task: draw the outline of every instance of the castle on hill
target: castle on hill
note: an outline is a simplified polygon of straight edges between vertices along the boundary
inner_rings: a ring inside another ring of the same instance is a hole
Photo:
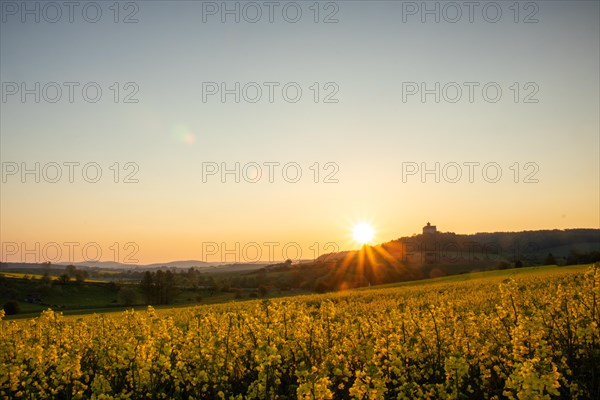
[[[427,224],[427,225],[423,227],[423,234],[433,234],[437,232],[437,229],[435,225],[431,225],[428,221]]]

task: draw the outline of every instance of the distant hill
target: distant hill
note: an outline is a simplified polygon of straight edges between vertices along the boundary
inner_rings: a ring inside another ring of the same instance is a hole
[[[61,262],[56,264],[65,265],[72,264],[79,267],[83,267],[84,266],[92,268],[111,269],[146,269],[169,268],[182,268],[186,269],[192,267],[202,268],[216,265],[227,264],[225,263],[209,263],[197,260],[179,260],[177,261],[171,261],[163,263],[139,264],[121,263],[109,261],[92,261],[71,263],[65,262]]]
[[[179,260],[177,261],[171,261],[162,263],[142,264],[129,264],[110,262],[82,262],[74,263],[72,265],[81,266],[116,269],[141,269],[148,270],[165,268],[186,269],[193,267],[199,269],[217,267],[238,265],[239,264],[228,262],[206,262],[198,260]],[[241,265],[252,265],[255,263],[238,263]],[[67,263],[60,263],[66,266]]]
[[[239,263],[217,262],[207,262],[195,260],[184,260],[180,261],[172,261],[164,263],[142,264],[129,264],[106,261],[98,261],[78,262],[72,263],[66,262],[50,263],[50,269],[63,269],[68,265],[74,265],[81,269],[91,269],[138,270],[171,269],[188,269],[192,267],[201,270],[210,270],[231,268],[233,270],[238,270],[253,269],[263,267],[266,263]],[[37,263],[21,263],[9,262],[7,263],[0,263],[0,267],[7,269],[36,269],[47,268],[49,264]]]
[[[296,276],[302,287],[309,287],[319,291],[337,290],[386,283],[453,275],[479,271],[550,264],[565,265],[584,264],[600,261],[600,229],[568,229],[513,232],[501,232],[468,234],[456,234],[452,232],[437,232],[404,237],[374,246],[364,246],[361,250],[324,254],[311,264],[303,265],[303,271]]]
[[[458,244],[457,248],[463,250],[469,246],[482,256],[488,255],[498,261],[505,261],[512,262],[521,261],[531,265],[540,265],[550,253],[562,264],[575,264],[582,260],[576,259],[582,255],[600,252],[600,229],[574,229],[556,230],[546,230],[511,232],[478,233],[473,235],[460,235],[452,233],[439,234],[437,238],[432,239],[442,242],[449,242],[451,245],[446,244],[446,248],[451,250],[453,242]],[[422,243],[433,240],[424,235],[419,235]],[[583,260],[583,262],[591,262],[596,260]]]
[[[444,264],[461,262],[498,261],[514,262],[519,260],[528,262],[533,265],[538,264],[549,254],[566,262],[569,257],[600,252],[600,229],[569,229],[565,230],[546,230],[511,232],[501,232],[466,234],[458,234],[451,232],[439,232],[428,234],[419,234],[407,237],[403,237],[371,247],[374,251],[387,253],[394,258],[410,264]],[[325,254],[318,258],[316,262],[328,262],[340,260],[353,256],[356,251],[345,251],[341,252]]]
[[[205,267],[213,265],[218,265],[218,263],[208,263],[203,261],[195,260],[183,260],[179,261],[172,261],[164,263],[157,263],[147,264],[143,266],[146,268],[152,268],[169,267],[180,268],[201,267]]]

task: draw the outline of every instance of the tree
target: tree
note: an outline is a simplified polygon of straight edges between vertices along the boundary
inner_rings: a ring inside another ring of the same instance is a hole
[[[573,265],[577,264],[578,260],[578,254],[572,249],[571,249],[566,259],[565,265]]]
[[[509,268],[510,268],[510,263],[505,261],[501,261],[497,263],[497,266],[499,270],[505,270]]]
[[[137,302],[138,294],[136,290],[132,287],[124,286],[120,289],[119,293],[119,297],[122,303],[128,306],[135,304]]]
[[[228,282],[223,282],[220,287],[220,291],[225,292],[229,292],[231,288]]]
[[[319,281],[315,287],[315,291],[318,293],[323,293],[327,292],[331,290],[329,286],[324,281],[320,280]]]
[[[70,277],[67,273],[60,275],[58,278],[58,282],[61,284],[66,284],[70,281]]]
[[[75,273],[75,278],[77,282],[84,282],[88,275],[86,271],[78,271],[76,272]]]
[[[43,275],[46,276],[50,276],[51,267],[51,263],[49,262],[43,262],[42,265]],[[48,283],[49,284],[50,284],[49,280]]]
[[[111,281],[107,283],[106,284],[107,289],[111,292],[116,293],[118,292],[120,288],[118,284],[116,282],[112,281]]]
[[[176,294],[175,280],[175,276],[171,271],[167,270],[165,274],[164,281],[164,304],[168,304],[172,301]]]
[[[552,254],[553,253],[549,253],[546,258],[544,262],[544,265],[557,265],[557,262],[555,258]]]
[[[15,301],[7,301],[9,302],[5,303],[3,308],[5,313],[5,315],[15,315],[19,313],[20,312],[20,308],[19,304]]]
[[[77,267],[73,265],[68,265],[65,270],[67,274],[71,277],[75,277],[77,272]]]
[[[42,277],[41,280],[42,284],[45,285],[49,285],[51,284],[51,280],[50,276],[48,272],[45,272]]]
[[[169,270],[165,271],[159,270],[154,273],[147,271],[144,274],[142,280],[139,285],[140,289],[144,296],[147,304],[168,304],[173,301],[173,300],[176,295],[175,275]]]
[[[154,280],[156,288],[155,290],[156,294],[156,303],[159,304],[163,304],[164,302],[164,297],[165,277],[165,273],[161,270],[160,269],[154,273]]]
[[[144,275],[140,284],[140,288],[145,298],[147,304],[153,303],[155,295],[154,290],[155,292],[155,286],[154,282],[153,275],[150,271],[145,271]]]
[[[600,251],[593,251],[589,253],[588,262],[593,263],[599,262],[600,260]]]
[[[262,285],[261,284],[258,288],[259,293],[261,297],[265,297],[266,296],[268,292],[268,288],[266,286]]]

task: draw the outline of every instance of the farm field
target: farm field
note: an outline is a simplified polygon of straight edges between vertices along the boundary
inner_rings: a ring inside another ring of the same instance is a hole
[[[426,398],[471,399],[596,398],[600,397],[600,268],[596,266],[529,268],[478,273],[327,294],[157,310],[129,311],[119,314],[66,317],[49,310],[36,319],[0,322],[0,398],[191,399],[403,399]]]

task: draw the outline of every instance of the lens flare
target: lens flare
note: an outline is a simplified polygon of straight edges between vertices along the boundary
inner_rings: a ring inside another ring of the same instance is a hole
[[[194,144],[196,140],[196,136],[193,131],[184,125],[176,125],[172,130],[172,135],[178,143],[183,143],[189,145]]]

